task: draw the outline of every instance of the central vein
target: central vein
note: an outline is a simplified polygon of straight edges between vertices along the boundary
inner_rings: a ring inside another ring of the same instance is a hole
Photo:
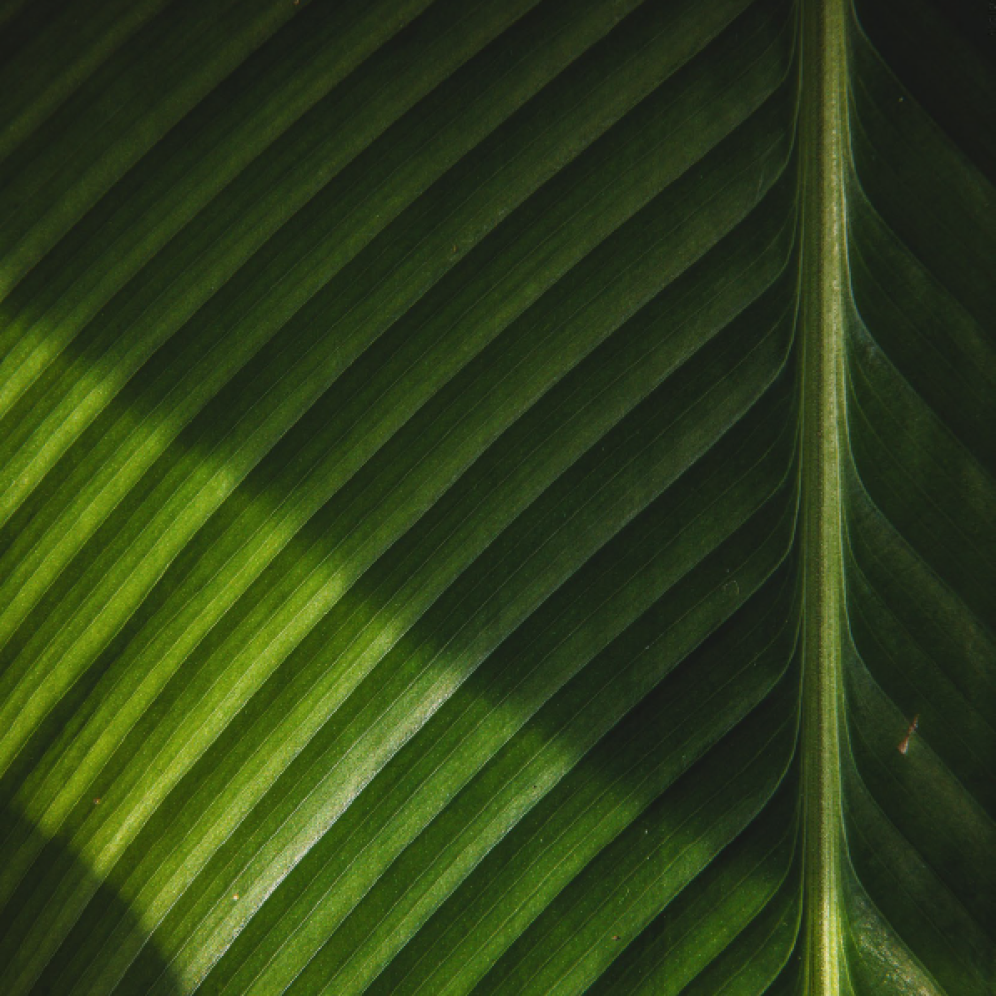
[[[840,668],[842,591],[843,587],[840,454],[843,419],[843,298],[845,263],[845,234],[843,157],[846,107],[846,57],[844,0],[804,0],[803,27],[803,283],[804,384],[803,489],[805,542],[804,735],[806,810],[806,855],[807,995],[836,996],[840,991],[841,955],[838,875],[841,823],[838,711],[841,691]]]

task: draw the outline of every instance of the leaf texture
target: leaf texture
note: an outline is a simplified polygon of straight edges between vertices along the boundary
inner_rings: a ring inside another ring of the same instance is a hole
[[[846,652],[849,761],[844,765],[847,833],[855,916],[853,972],[859,992],[988,993],[996,983],[996,849],[993,704],[996,598],[992,566],[996,543],[995,521],[996,297],[985,263],[996,253],[996,160],[992,39],[968,7],[858,3],[859,28],[853,33],[851,83],[850,269],[854,308],[848,329],[847,613],[852,644]],[[897,750],[914,715],[919,724],[905,754]]]
[[[819,845],[806,834],[805,627],[804,335],[807,128],[803,23],[820,5],[783,0],[370,0],[2,2],[0,22],[0,993],[446,996],[807,993],[805,870]],[[990,993],[994,980],[993,507],[996,301],[985,268],[996,246],[992,50],[946,7],[868,0],[849,19],[844,507],[842,988],[858,993]],[[905,755],[895,750],[915,712],[921,719]]]

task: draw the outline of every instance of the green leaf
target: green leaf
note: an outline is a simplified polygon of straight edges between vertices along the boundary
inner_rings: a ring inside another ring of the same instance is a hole
[[[996,470],[996,295],[987,262],[996,257],[996,80],[993,41],[979,7],[918,3],[905,5],[869,3],[857,8],[863,29],[853,34],[850,99],[849,262],[853,309],[848,321],[848,428],[850,457],[845,466],[847,612],[849,641],[844,645],[848,751],[843,773],[848,863],[845,888],[856,953],[848,962],[857,991],[990,993],[996,984],[996,805],[993,665],[996,660],[996,585],[994,581]],[[894,748],[917,713],[920,721],[905,755]]]
[[[991,994],[996,986],[996,283],[996,74],[987,13],[964,0],[529,0],[74,0],[0,0],[0,990],[4,995],[496,996]]]

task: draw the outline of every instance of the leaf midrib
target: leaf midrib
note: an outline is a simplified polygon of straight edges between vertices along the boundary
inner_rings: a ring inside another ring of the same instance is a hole
[[[805,900],[806,990],[814,996],[837,996],[841,991],[843,968],[839,887],[839,865],[842,836],[839,736],[841,637],[843,590],[840,450],[843,430],[843,292],[845,281],[844,155],[846,147],[846,12],[843,0],[815,1],[802,7],[803,127],[802,225],[803,419],[802,464],[805,566],[803,579],[805,604],[803,756],[805,765],[806,853]]]

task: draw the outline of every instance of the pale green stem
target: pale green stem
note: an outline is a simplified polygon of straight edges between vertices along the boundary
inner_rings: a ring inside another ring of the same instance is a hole
[[[804,741],[806,806],[806,996],[838,996],[843,973],[839,900],[839,852],[842,838],[839,739],[842,589],[843,585],[840,458],[843,418],[843,296],[845,284],[844,133],[846,125],[845,0],[804,0],[803,29],[803,269],[804,391],[803,486],[805,545]]]

